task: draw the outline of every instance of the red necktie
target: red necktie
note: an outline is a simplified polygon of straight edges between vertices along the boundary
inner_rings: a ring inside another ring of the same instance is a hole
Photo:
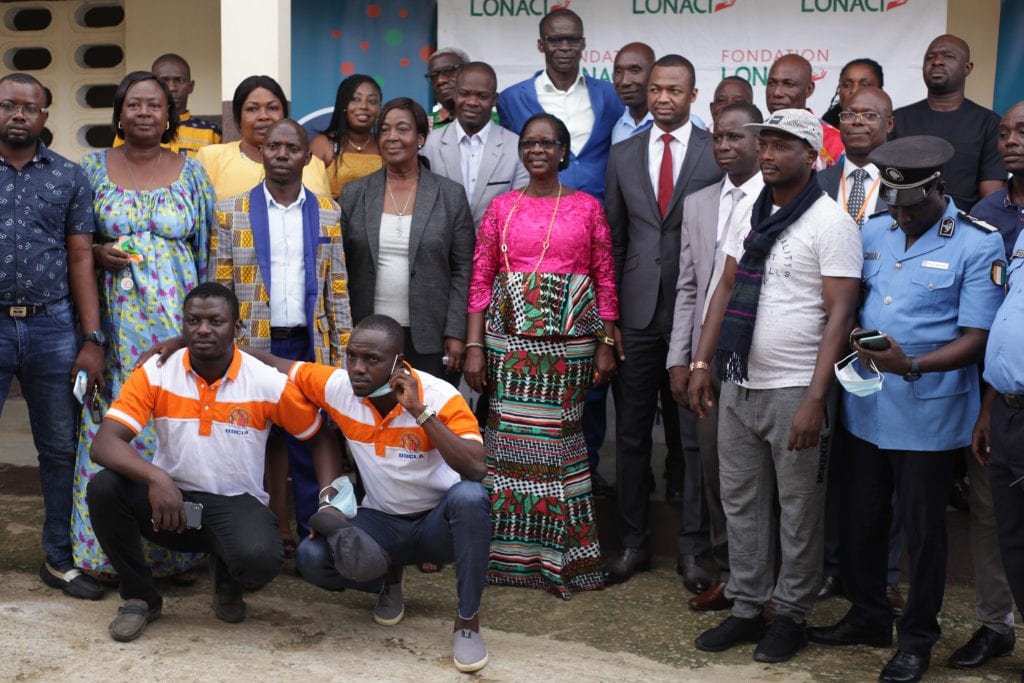
[[[664,146],[664,150],[660,168],[658,184],[658,202],[662,218],[664,218],[667,213],[674,187],[673,168],[673,162],[670,144],[674,137],[670,134],[665,133],[661,136]]]

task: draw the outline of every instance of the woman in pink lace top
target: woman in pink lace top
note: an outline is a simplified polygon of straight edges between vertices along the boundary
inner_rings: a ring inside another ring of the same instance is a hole
[[[519,143],[521,158],[531,177],[526,187],[495,198],[484,215],[478,235],[469,295],[465,377],[476,391],[489,390],[490,412],[485,434],[492,508],[492,538],[487,580],[492,583],[542,588],[568,599],[574,591],[602,588],[601,560],[586,451],[580,423],[586,390],[591,384],[609,381],[616,371],[611,337],[618,311],[610,233],[602,207],[595,198],[560,184],[557,173],[567,165],[570,136],[561,120],[541,113],[525,123]]]

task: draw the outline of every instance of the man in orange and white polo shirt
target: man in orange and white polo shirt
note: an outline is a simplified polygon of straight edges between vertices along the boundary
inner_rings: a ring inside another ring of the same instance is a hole
[[[309,399],[327,411],[346,436],[367,494],[351,523],[333,518],[334,507],[322,507],[309,522],[322,533],[301,542],[296,558],[297,569],[307,581],[332,591],[348,587],[380,593],[373,615],[378,625],[396,625],[404,615],[401,568],[408,564],[455,562],[459,605],[453,632],[453,660],[459,671],[476,671],[487,663],[487,651],[479,632],[479,607],[486,576],[490,539],[490,498],[481,481],[486,473],[485,453],[475,416],[457,390],[444,380],[415,370],[402,361],[404,334],[398,322],[384,315],[370,315],[354,328],[346,352],[346,370],[310,363],[293,364],[288,376]],[[354,558],[336,558],[331,528],[354,526],[377,543],[391,561],[385,576],[361,583],[344,574]],[[333,496],[332,484],[341,473],[340,454],[324,452],[313,456],[324,503]],[[278,369],[288,368],[288,361],[277,361]]]
[[[91,449],[91,458],[105,468],[88,485],[87,498],[96,536],[120,577],[120,593],[125,602],[107,631],[117,641],[135,640],[161,612],[162,600],[142,553],[141,537],[174,550],[210,553],[214,582],[214,612],[224,622],[238,622],[246,618],[242,590],[260,587],[277,576],[284,559],[276,518],[267,507],[268,496],[263,487],[265,442],[272,422],[303,440],[317,436],[314,452],[335,447],[318,411],[282,374],[236,348],[233,340],[240,331],[238,300],[228,288],[216,283],[202,283],[185,296],[182,335],[187,348],[174,353],[163,363],[154,356],[132,374],[106,415]],[[152,418],[159,443],[152,464],[139,457],[129,443]]]

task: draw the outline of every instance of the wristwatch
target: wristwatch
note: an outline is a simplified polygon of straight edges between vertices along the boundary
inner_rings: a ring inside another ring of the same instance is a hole
[[[421,427],[425,422],[435,415],[437,413],[431,407],[427,406],[416,419],[416,424]]]
[[[913,382],[917,381],[921,378],[922,374],[917,358],[911,355],[909,358],[911,366],[909,371],[903,375],[903,379],[908,382]]]
[[[608,335],[602,331],[599,331],[596,336],[599,341],[609,346],[614,347],[615,345],[615,341],[614,337]]]
[[[91,342],[97,345],[101,348],[105,348],[107,341],[105,334],[100,330],[95,330],[86,335],[84,339],[85,342]]]

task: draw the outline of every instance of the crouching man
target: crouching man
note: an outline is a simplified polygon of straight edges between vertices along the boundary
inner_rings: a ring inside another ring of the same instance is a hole
[[[142,634],[147,624],[161,615],[162,601],[142,552],[142,536],[173,550],[209,553],[214,589],[213,609],[217,617],[226,622],[240,622],[247,616],[242,590],[259,588],[276,577],[284,560],[276,518],[267,506],[268,496],[263,487],[265,445],[272,422],[302,440],[316,436],[314,452],[337,447],[316,409],[282,374],[236,348],[234,340],[241,330],[238,300],[230,290],[218,283],[203,283],[185,296],[182,335],[186,348],[175,352],[162,362],[155,355],[133,373],[104,418],[91,450],[92,460],[105,467],[88,485],[87,500],[96,536],[120,577],[120,594],[125,601],[108,630],[114,640],[130,642]],[[141,458],[129,443],[152,418],[159,442],[152,465]]]
[[[307,581],[329,590],[352,588],[379,594],[372,616],[379,625],[394,626],[403,618],[402,571],[403,565],[455,562],[459,606],[453,630],[453,657],[456,668],[465,672],[480,670],[488,661],[487,651],[479,631],[479,611],[490,545],[490,499],[481,481],[486,473],[485,454],[475,416],[457,390],[447,382],[411,368],[402,359],[404,336],[400,324],[385,315],[370,315],[354,327],[346,352],[347,370],[311,363],[296,363],[258,354],[262,360],[275,360],[278,369],[290,368],[289,377],[309,399],[328,412],[346,437],[367,493],[351,522],[325,503],[336,495],[333,485],[342,470],[338,452],[314,454],[314,463],[321,488],[321,507],[309,521],[314,533],[300,544],[296,558],[298,570]]]

